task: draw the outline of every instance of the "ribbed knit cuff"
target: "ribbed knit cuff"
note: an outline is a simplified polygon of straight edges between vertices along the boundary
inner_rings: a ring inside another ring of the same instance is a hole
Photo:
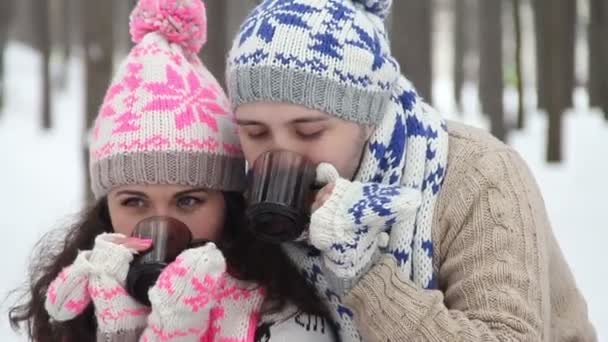
[[[244,159],[234,157],[196,152],[135,152],[137,153],[120,154],[101,160],[93,164],[90,169],[92,188],[96,198],[104,197],[112,188],[123,185],[144,184],[175,184],[204,187],[212,190],[229,191],[243,191],[246,180]]]
[[[390,91],[368,91],[343,84],[315,74],[270,66],[260,66],[258,67],[239,67],[228,71],[227,80],[227,85],[231,100],[234,107],[248,103],[257,102],[274,102],[295,104],[327,113],[342,119],[362,124],[376,125],[381,121],[385,113],[390,100]]]
[[[97,331],[96,337],[96,342],[131,342],[138,341],[145,327],[133,327],[133,330],[110,333]]]
[[[321,250],[325,250],[330,249],[331,245],[341,240],[346,229],[351,229],[352,222],[344,218],[348,214],[344,209],[343,201],[349,189],[351,183],[342,179],[338,179],[335,183],[332,193],[325,203],[311,215],[310,230],[310,241],[315,247]]]
[[[352,309],[355,315],[355,319],[362,335],[366,341],[388,341],[399,335],[400,341],[415,336],[419,326],[433,304],[432,297],[427,296],[410,281],[401,279],[397,274],[397,266],[392,256],[385,256],[366,275],[361,278],[357,284],[348,294],[345,299],[345,304]]]

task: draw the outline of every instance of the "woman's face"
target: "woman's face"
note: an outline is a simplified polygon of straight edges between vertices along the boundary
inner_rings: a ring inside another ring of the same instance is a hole
[[[168,216],[179,220],[186,224],[191,231],[194,239],[205,239],[213,241],[217,241],[221,235],[225,220],[226,210],[223,194],[218,191],[211,191],[201,188],[177,185],[129,185],[113,189],[108,196],[108,205],[111,222],[115,232],[129,236],[139,221],[154,216]]]

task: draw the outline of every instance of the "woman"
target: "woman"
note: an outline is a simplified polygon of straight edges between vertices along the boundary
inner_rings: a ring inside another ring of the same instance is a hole
[[[28,336],[35,341],[137,341],[189,341],[230,339],[234,341],[280,341],[288,336],[295,341],[334,341],[332,326],[324,319],[325,309],[314,292],[277,247],[256,241],[245,229],[243,199],[239,192],[243,190],[245,164],[227,99],[217,82],[196,57],[207,36],[204,4],[199,1],[141,0],[131,16],[131,33],[136,44],[118,71],[108,90],[93,130],[90,157],[90,171],[96,202],[59,242],[52,233],[41,240],[32,270],[27,301],[11,309],[10,320],[15,327],[25,323]],[[201,247],[192,246],[166,267],[149,293],[151,307],[140,304],[126,290],[126,278],[134,256],[152,247],[150,241],[129,237],[139,222],[158,215],[182,222],[192,233],[193,241],[213,241]],[[316,320],[315,326],[302,322]]]

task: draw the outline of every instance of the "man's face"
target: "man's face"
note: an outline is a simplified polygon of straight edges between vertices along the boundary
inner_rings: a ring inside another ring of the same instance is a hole
[[[371,128],[337,118],[322,112],[291,104],[259,102],[240,106],[236,111],[236,117],[238,125],[238,132],[245,156],[250,166],[264,152],[280,149],[296,152],[306,157],[315,163],[327,162],[335,166],[343,178],[352,179],[358,167],[365,144],[371,133]]]

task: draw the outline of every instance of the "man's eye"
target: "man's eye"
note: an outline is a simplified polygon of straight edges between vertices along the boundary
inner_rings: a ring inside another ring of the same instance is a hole
[[[314,139],[318,138],[322,136],[324,132],[324,130],[313,130],[315,131],[308,130],[298,130],[300,131],[295,131],[298,136],[298,137],[305,140]]]
[[[246,136],[252,139],[258,139],[263,138],[268,135],[268,130],[263,127],[252,126],[250,127],[243,127],[241,128],[242,132],[244,132]]]
[[[248,136],[251,138],[257,139],[266,137],[268,134],[269,133],[265,130],[253,130],[248,132]]]

